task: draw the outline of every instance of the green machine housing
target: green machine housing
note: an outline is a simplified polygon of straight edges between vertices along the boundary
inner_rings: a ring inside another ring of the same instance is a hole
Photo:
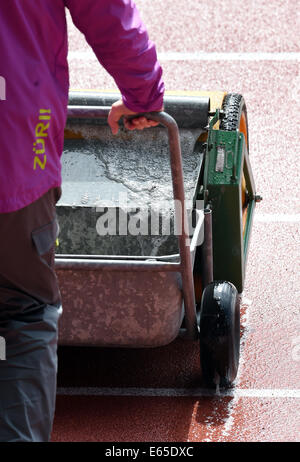
[[[255,192],[255,185],[249,160],[249,156],[244,134],[238,130],[228,131],[213,128],[222,117],[222,111],[218,109],[210,122],[207,144],[203,189],[205,207],[212,209],[213,259],[214,280],[226,280],[234,284],[240,294],[243,290],[244,286],[246,264],[255,203],[261,199]]]

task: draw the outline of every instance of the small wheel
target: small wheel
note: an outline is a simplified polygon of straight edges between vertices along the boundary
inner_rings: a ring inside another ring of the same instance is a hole
[[[207,387],[214,388],[218,385],[224,388],[229,388],[236,377],[238,369],[240,348],[240,301],[238,293],[234,285],[225,281],[214,281],[205,288],[202,296],[200,316],[200,357],[203,381]]]

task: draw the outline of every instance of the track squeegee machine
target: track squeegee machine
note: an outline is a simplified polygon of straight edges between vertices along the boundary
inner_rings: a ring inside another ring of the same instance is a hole
[[[249,157],[249,139],[246,104],[242,95],[222,92],[198,92],[183,94],[166,94],[164,102],[164,112],[145,114],[150,119],[159,122],[159,126],[140,131],[128,131],[122,125],[117,136],[112,135],[107,123],[107,117],[112,103],[119,99],[119,94],[93,91],[75,91],[70,93],[62,165],[62,196],[57,205],[57,215],[60,227],[59,244],[56,249],[55,265],[61,291],[64,313],[60,322],[59,345],[138,348],[161,347],[180,337],[199,344],[202,383],[209,388],[232,386],[237,374],[240,354],[240,300],[244,285],[246,264],[255,205],[262,199],[256,193]]]

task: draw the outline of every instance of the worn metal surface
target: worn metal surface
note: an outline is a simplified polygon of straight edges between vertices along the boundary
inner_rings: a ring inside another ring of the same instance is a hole
[[[142,347],[158,346],[170,343],[178,334],[183,315],[181,286],[179,273],[170,272],[150,273],[134,272],[86,271],[84,275],[79,271],[58,269],[57,273],[60,281],[64,308],[64,313],[60,326],[59,343],[66,345],[84,345]]]
[[[164,128],[149,129],[143,133],[129,133],[121,130],[118,136],[113,138],[108,127],[81,124],[72,126],[73,131],[82,135],[84,139],[66,139],[62,159],[62,174],[63,178],[62,195],[57,207],[57,211],[60,225],[60,245],[56,252],[66,254],[139,255],[164,255],[178,252],[177,239],[174,235],[174,206],[167,134]],[[186,200],[189,210],[195,193],[199,173],[203,159],[202,155],[192,151],[200,130],[183,129],[180,132]],[[116,216],[116,235],[100,236],[97,230],[97,221],[105,215]],[[127,219],[133,228],[140,221],[140,228],[142,235],[119,235],[119,218]],[[170,223],[170,232],[162,227],[163,216],[166,223]],[[151,232],[151,223],[156,230],[158,219],[160,223],[158,233]]]
[[[159,202],[158,215],[169,214],[173,221],[176,216],[177,235],[172,238],[178,240],[180,258],[180,273],[173,273],[171,277],[166,271],[156,272],[149,271],[151,263],[144,262],[132,264],[122,261],[89,261],[88,254],[85,259],[64,260],[57,258],[57,267],[64,305],[68,311],[68,316],[64,317],[59,340],[63,344],[81,344],[131,346],[155,346],[167,344],[175,338],[178,334],[183,317],[182,300],[184,305],[186,336],[194,339],[198,334],[194,292],[192,260],[189,245],[189,232],[180,141],[178,127],[174,119],[165,113],[154,113],[153,120],[159,121],[168,128],[167,152],[162,152],[164,132],[158,142],[149,144],[155,147],[154,156],[159,149],[161,162],[154,164],[155,178],[161,180],[145,190],[150,194],[145,201],[143,183],[137,182],[138,186],[136,191],[129,187],[130,194],[135,194],[135,208],[139,213],[146,204],[145,223],[149,222],[149,205]],[[124,155],[125,140],[113,147],[111,134],[106,132],[106,141],[103,133],[99,134],[99,127],[80,125],[80,132],[85,131],[84,138],[98,137],[98,152],[94,147],[93,158],[99,153],[103,164],[103,155],[106,145],[106,178],[110,165],[112,170],[116,169],[116,180],[128,181],[119,159]],[[136,172],[143,151],[145,158],[141,165],[141,176],[152,179],[147,168],[149,161],[149,150],[143,150],[145,143],[133,147],[132,138],[129,144],[131,154],[125,161],[126,168]],[[193,201],[202,160],[200,154],[195,152],[198,162],[192,171],[190,158],[187,163],[189,172],[195,177],[193,183],[190,177],[190,208]],[[113,203],[99,196],[93,205],[97,212],[101,206],[105,215],[108,206],[117,208],[120,203],[120,189]],[[73,221],[73,227],[65,226],[64,214],[60,214],[60,222],[62,233],[61,242],[65,239],[65,229],[73,241],[73,229],[79,224]],[[106,110],[87,109],[89,115],[103,117],[108,114]],[[195,141],[195,133],[189,133],[187,139],[190,144],[188,152],[192,152]],[[82,188],[81,168],[74,177],[77,183],[77,189]],[[75,282],[75,278],[80,278],[86,291],[82,291]],[[82,238],[86,234],[81,230],[80,250],[74,253],[82,253]],[[161,201],[156,201],[150,196],[153,189]],[[163,158],[166,170],[169,174],[161,176]],[[83,312],[78,308],[84,303],[87,307],[87,311]],[[99,226],[96,225],[96,231],[104,241],[104,234],[99,232]],[[168,177],[168,185],[162,183],[164,176]],[[72,152],[74,162],[78,168],[78,161]],[[77,322],[83,322],[84,328],[80,329]],[[71,274],[70,284],[72,288],[68,286],[68,274]],[[97,175],[97,169],[92,169],[90,173]],[[82,153],[82,145],[78,152],[78,158]],[[147,300],[150,289],[153,296]],[[83,202],[88,203],[87,193]],[[88,270],[91,262],[94,269]],[[126,295],[125,300],[122,292],[124,288]],[[119,328],[113,329],[112,322]],[[174,200],[174,210],[170,212]],[[149,232],[144,233],[149,240]],[[92,255],[99,253],[93,249]],[[170,238],[170,232],[164,235]],[[113,152],[118,157],[113,159]],[[102,296],[104,291],[106,302]],[[147,271],[142,270],[148,265]],[[145,294],[146,302],[142,301]],[[75,315],[75,325],[72,320]],[[116,252],[110,254],[118,256]],[[98,284],[94,283],[96,277]],[[92,318],[97,313],[96,319]],[[63,196],[60,202],[65,200]],[[120,270],[126,267],[126,271]]]

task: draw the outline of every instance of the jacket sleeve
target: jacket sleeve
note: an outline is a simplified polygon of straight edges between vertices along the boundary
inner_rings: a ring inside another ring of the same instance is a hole
[[[155,46],[149,39],[148,34],[133,0],[64,0],[71,14],[72,19],[77,28],[84,34],[87,41],[94,51],[100,63],[114,79],[121,93],[125,105],[134,112],[153,111],[161,109],[163,105],[164,84],[162,80],[162,69],[158,62]]]

